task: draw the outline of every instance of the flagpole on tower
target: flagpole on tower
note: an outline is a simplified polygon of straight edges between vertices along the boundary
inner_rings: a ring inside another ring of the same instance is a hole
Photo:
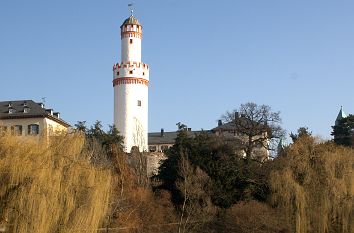
[[[129,9],[132,17],[133,15],[133,3],[129,3],[131,4],[128,4]]]

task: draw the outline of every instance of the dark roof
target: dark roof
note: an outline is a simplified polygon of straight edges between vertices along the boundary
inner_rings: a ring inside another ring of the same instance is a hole
[[[210,130],[214,132],[219,131],[233,131],[238,130],[240,125],[245,126],[246,128],[251,126],[252,125],[253,125],[258,127],[258,130],[266,132],[269,128],[268,126],[261,124],[257,124],[257,122],[252,122],[252,121],[248,119],[243,117],[239,117],[236,121],[228,122],[220,125]]]
[[[236,129],[236,124],[233,122],[227,122],[229,123],[225,123],[216,127],[210,130],[214,132],[217,131],[221,130],[222,131],[231,131]]]
[[[68,127],[71,125],[61,119],[56,116],[51,115],[52,109],[48,109],[42,108],[45,106],[41,103],[37,103],[31,100],[17,100],[15,101],[1,101],[0,104],[0,119],[10,119],[29,118],[46,117],[59,123]]]
[[[163,135],[163,137],[161,132],[156,132],[148,133],[148,143],[149,145],[164,144],[174,144],[176,139],[178,135],[178,132],[176,131],[174,132],[164,132]],[[187,131],[188,136],[194,137],[197,134],[203,132],[210,132],[208,131]]]
[[[174,144],[176,137],[177,139],[178,132],[164,132],[162,137],[161,133],[162,134],[163,133],[159,132],[148,133],[148,144]]]
[[[137,19],[132,15],[130,17],[125,20],[121,26],[122,27],[125,25],[131,24],[129,25],[135,24],[133,25],[138,25],[142,26],[141,25]]]

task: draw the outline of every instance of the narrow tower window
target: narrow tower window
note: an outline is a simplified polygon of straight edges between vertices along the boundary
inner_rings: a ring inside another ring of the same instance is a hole
[[[133,42],[133,39],[130,39],[130,44],[134,43]]]
[[[141,100],[138,100],[137,102],[137,106],[141,107]]]
[[[129,74],[133,74],[133,71],[131,70],[130,69]]]

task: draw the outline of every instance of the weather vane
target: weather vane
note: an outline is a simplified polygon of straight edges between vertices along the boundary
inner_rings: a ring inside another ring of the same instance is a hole
[[[132,17],[133,15],[133,3],[129,3],[131,4],[128,4],[129,9]]]

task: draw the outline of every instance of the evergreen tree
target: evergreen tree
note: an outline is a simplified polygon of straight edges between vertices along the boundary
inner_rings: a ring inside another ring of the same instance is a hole
[[[332,131],[331,135],[334,136],[334,142],[339,145],[348,146],[354,146],[354,115],[350,115],[346,117],[339,120],[337,124],[334,126],[332,126],[333,131]]]
[[[301,127],[297,130],[297,134],[295,134],[291,132],[290,135],[291,138],[294,144],[300,137],[311,137],[313,132],[309,131],[308,127]]]
[[[182,129],[179,132],[175,145],[166,151],[167,159],[161,164],[159,174],[155,177],[161,184],[157,189],[168,189],[171,193],[174,204],[178,205],[182,205],[183,199],[183,192],[177,185],[178,181],[182,179],[179,164],[184,160],[188,160],[195,171],[201,169],[210,178],[210,182],[203,185],[205,193],[209,195],[212,202],[216,205],[225,208],[227,208],[241,200],[248,200],[252,199],[265,200],[269,192],[267,181],[267,170],[264,165],[260,165],[257,161],[249,161],[236,155],[236,152],[232,145],[222,140],[222,138],[203,132],[193,137],[189,136],[187,131]]]

